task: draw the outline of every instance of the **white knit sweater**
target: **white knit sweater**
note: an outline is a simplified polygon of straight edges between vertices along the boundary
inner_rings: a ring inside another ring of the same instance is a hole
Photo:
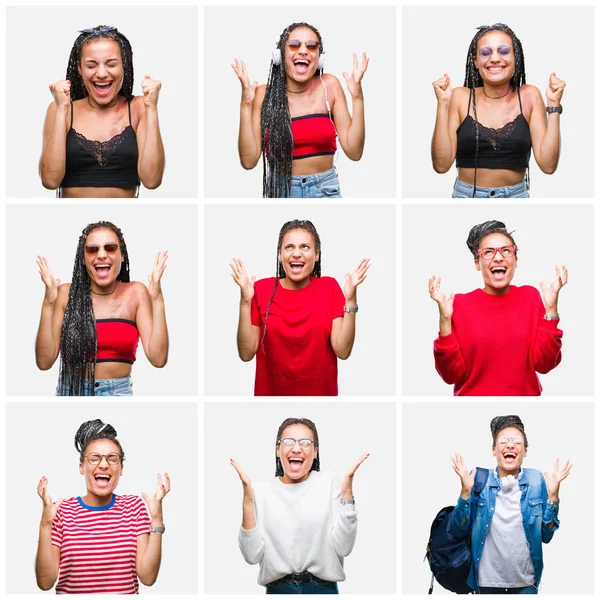
[[[312,471],[305,482],[294,484],[284,484],[277,478],[271,481],[254,484],[256,528],[249,530],[240,529],[238,538],[241,551],[245,560],[250,564],[260,563],[258,584],[265,585],[288,574],[307,571],[324,580],[336,582],[344,581],[343,558],[352,552],[357,532],[357,514],[354,504],[341,505],[341,488],[339,479],[330,474]]]

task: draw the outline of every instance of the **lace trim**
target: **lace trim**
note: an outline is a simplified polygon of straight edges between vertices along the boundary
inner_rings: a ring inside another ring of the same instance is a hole
[[[521,115],[518,115],[515,119],[502,127],[497,129],[484,126],[478,122],[475,122],[476,127],[478,127],[480,135],[488,141],[495,151],[499,150],[501,146],[501,142],[510,136],[513,132],[516,126],[517,121]]]
[[[101,167],[105,167],[108,163],[110,157],[114,153],[124,140],[129,129],[131,129],[131,125],[128,125],[123,131],[104,142],[90,140],[72,128],[71,129],[75,138],[80,145],[98,161]]]

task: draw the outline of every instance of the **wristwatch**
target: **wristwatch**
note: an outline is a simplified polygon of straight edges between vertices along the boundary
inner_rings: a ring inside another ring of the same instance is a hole
[[[546,112],[550,114],[551,113],[555,113],[562,114],[563,110],[562,104],[558,106],[550,106],[546,107]]]
[[[164,525],[160,526],[150,526],[150,530],[149,528],[150,533],[154,532],[159,533],[164,533],[166,528],[165,527]]]
[[[544,314],[544,320],[550,321],[559,320],[560,318],[559,314],[558,314],[551,316]]]
[[[548,499],[546,503],[552,506],[557,506],[560,502],[559,500],[555,501]]]
[[[355,500],[353,497],[351,500],[347,500],[341,499],[341,504],[344,505],[355,505]]]
[[[344,312],[353,313],[357,313],[358,311],[358,306],[349,306],[345,305],[344,308]]]

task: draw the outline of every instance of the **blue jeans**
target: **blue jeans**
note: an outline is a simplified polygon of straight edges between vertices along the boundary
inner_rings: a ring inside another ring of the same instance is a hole
[[[94,396],[133,396],[131,376],[121,378],[104,380],[95,380],[94,387]],[[91,396],[92,394],[89,386],[86,381],[84,385],[84,396]],[[61,395],[57,387],[56,396]]]
[[[290,198],[342,198],[336,168],[334,167],[330,170],[312,175],[291,176]]]
[[[529,192],[524,179],[522,182],[511,186],[495,188],[487,188],[477,187],[475,198],[529,198]],[[473,186],[465,183],[461,181],[457,178],[453,189],[452,198],[473,198]]]
[[[266,585],[266,594],[339,594],[337,583],[324,580],[317,577],[307,572],[303,572],[305,573],[288,575]]]
[[[480,587],[480,594],[538,594],[538,588],[532,584],[531,586],[516,588],[504,588],[484,587]]]

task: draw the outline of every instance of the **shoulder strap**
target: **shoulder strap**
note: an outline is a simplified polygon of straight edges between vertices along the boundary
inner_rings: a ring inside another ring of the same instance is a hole
[[[471,99],[473,93],[474,95],[474,88],[473,91],[470,89],[469,90],[469,97],[468,104],[467,115],[468,117],[470,113]]]
[[[73,105],[74,107],[72,98],[70,101],[71,115],[71,121],[70,126],[72,130],[73,127],[73,112],[74,114]]]
[[[129,125],[132,125],[131,114],[131,100],[128,100],[128,109],[129,121]]]
[[[522,115],[523,113],[522,104],[520,94],[520,86],[517,86],[517,91],[520,108],[520,111]]]
[[[476,473],[474,485],[474,494],[477,498],[480,495],[488,479],[489,471],[487,468],[483,468],[477,467],[476,469]]]

